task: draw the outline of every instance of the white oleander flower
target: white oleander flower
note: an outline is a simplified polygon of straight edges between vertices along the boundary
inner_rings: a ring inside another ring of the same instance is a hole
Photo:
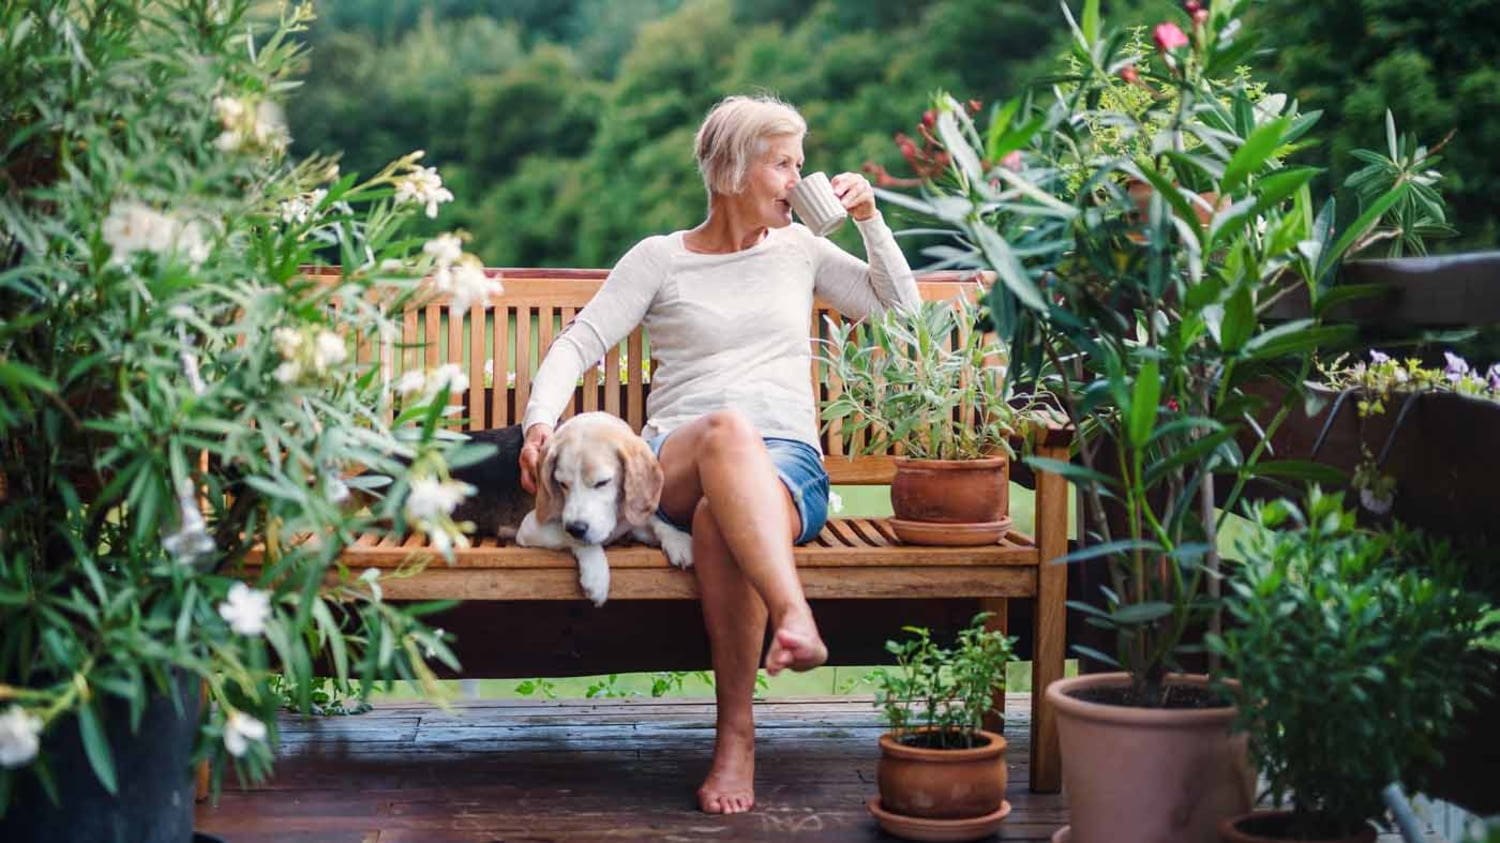
[[[427,377],[425,372],[420,370],[412,370],[403,373],[394,386],[395,391],[405,399],[425,392],[427,387]]]
[[[243,102],[237,98],[220,96],[212,100],[216,115],[221,124],[225,126],[233,126],[242,120],[248,111]]]
[[[503,293],[503,286],[498,280],[488,277],[476,259],[458,265],[454,268],[451,284],[451,307],[458,312],[469,309],[472,304],[485,301],[492,295],[497,296]]]
[[[413,202],[425,205],[425,213],[430,218],[436,218],[439,204],[453,201],[453,194],[442,186],[442,179],[435,167],[414,167],[410,174],[396,178],[395,200],[398,205]]]
[[[227,750],[234,758],[242,757],[248,749],[251,741],[263,741],[267,734],[267,727],[262,721],[238,711],[231,711],[226,721],[224,731],[224,743]]]
[[[273,344],[284,360],[293,360],[298,356],[304,341],[304,337],[301,331],[290,327],[279,327],[273,330],[272,336]]]
[[[236,582],[231,587],[227,595],[227,600],[219,604],[218,613],[227,622],[234,633],[250,637],[260,636],[264,633],[266,622],[270,614],[270,595],[268,591],[253,589],[242,582]]]
[[[288,147],[291,139],[288,131],[284,113],[278,104],[269,100],[261,100],[254,105],[253,109],[242,99],[220,96],[213,101],[215,114],[223,130],[212,143],[220,152],[231,153],[247,147],[281,153]]]
[[[462,241],[458,236],[450,233],[443,233],[425,243],[423,247],[424,254],[431,256],[436,266],[450,266],[459,261],[463,254]]]
[[[290,360],[284,362],[277,366],[273,373],[274,379],[283,384],[291,384],[296,382],[301,376],[301,365],[296,361]]]
[[[448,556],[453,548],[467,548],[471,546],[468,536],[457,530],[438,525],[433,525],[428,522],[420,522],[417,527],[427,534],[434,549],[443,556]]]
[[[423,523],[435,518],[449,516],[462,500],[476,491],[475,487],[469,484],[454,480],[442,481],[428,477],[413,480],[405,504],[406,515],[412,522]]]
[[[469,380],[464,370],[460,365],[453,363],[446,363],[435,370],[427,381],[427,389],[430,394],[435,395],[446,386],[450,395],[458,394],[466,390],[469,385]]]
[[[11,705],[0,718],[0,768],[16,768],[27,764],[39,753],[39,739],[43,724],[41,719],[17,705]]]
[[[112,204],[110,211],[101,227],[101,234],[105,242],[111,249],[110,264],[127,264],[135,253],[144,251],[157,253],[166,251],[175,237],[173,220],[143,203],[132,200],[121,200]]]
[[[313,360],[315,371],[325,373],[332,367],[343,363],[347,358],[347,347],[344,339],[334,332],[325,330],[320,332],[314,341]]]
[[[261,147],[278,152],[284,152],[290,144],[291,140],[284,112],[279,104],[270,100],[261,100],[257,106],[254,122],[249,128],[250,137]]]
[[[324,482],[325,494],[329,501],[335,504],[343,503],[351,497],[351,491],[347,484],[339,477],[335,475],[326,475]]]
[[[290,224],[302,224],[312,219],[315,212],[326,196],[328,191],[320,188],[307,193],[296,196],[279,203],[280,216],[283,221]]]

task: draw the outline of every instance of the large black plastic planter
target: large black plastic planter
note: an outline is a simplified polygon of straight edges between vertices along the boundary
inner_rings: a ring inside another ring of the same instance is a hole
[[[178,707],[165,695],[155,695],[148,703],[137,734],[130,734],[127,705],[111,697],[103,706],[103,721],[113,753],[120,792],[112,796],[100,785],[86,756],[75,720],[61,723],[44,737],[42,750],[48,760],[60,795],[60,804],[54,805],[33,775],[21,776],[5,820],[0,823],[0,838],[10,843],[186,843],[194,839],[194,782],[191,757],[200,717],[199,682],[196,676],[185,676],[177,682]]]

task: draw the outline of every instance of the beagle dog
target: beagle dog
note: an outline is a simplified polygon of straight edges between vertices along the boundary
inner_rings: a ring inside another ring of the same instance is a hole
[[[627,536],[662,549],[671,564],[684,570],[692,565],[691,536],[655,516],[663,484],[663,473],[651,449],[623,420],[606,413],[592,412],[576,415],[560,425],[542,448],[534,509],[524,514],[514,537],[521,546],[571,551],[579,564],[582,592],[597,606],[606,602],[611,578],[602,546]],[[454,471],[454,478],[472,483],[480,490],[454,513],[455,520],[474,520],[477,529],[507,537],[517,501],[497,501],[490,495],[498,489],[515,490],[520,499],[518,461],[521,438],[518,427],[485,432],[470,437],[498,445],[498,456],[469,469]],[[511,476],[494,477],[496,470]]]

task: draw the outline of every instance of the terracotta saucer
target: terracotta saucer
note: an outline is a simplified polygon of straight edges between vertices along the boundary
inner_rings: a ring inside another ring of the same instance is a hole
[[[1055,832],[1051,838],[1052,843],[1071,843],[1071,826],[1064,826]]]
[[[892,529],[901,540],[909,544],[947,546],[977,546],[997,543],[1008,533],[1013,521],[1008,517],[997,521],[969,523],[945,523],[913,521],[895,518],[888,519]]]
[[[883,810],[878,795],[870,798],[866,805],[884,830],[895,836],[910,840],[925,841],[967,841],[979,839],[993,835],[1013,808],[1008,801],[1002,801],[1001,807],[991,814],[975,818],[957,819],[934,819],[920,818],[890,813]]]

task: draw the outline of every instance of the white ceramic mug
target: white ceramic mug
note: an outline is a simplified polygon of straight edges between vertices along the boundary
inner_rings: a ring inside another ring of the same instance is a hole
[[[835,194],[828,176],[822,172],[815,172],[804,176],[790,192],[788,198],[794,210],[805,226],[818,236],[826,236],[837,230],[847,216],[847,211]]]

